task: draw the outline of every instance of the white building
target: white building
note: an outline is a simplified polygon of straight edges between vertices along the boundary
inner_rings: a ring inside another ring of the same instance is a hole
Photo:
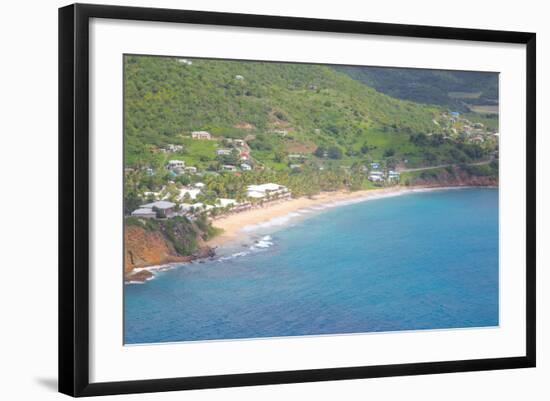
[[[382,182],[384,181],[383,172],[379,171],[373,171],[369,173],[368,180],[370,180],[372,182]]]
[[[185,162],[181,160],[169,160],[167,166],[168,169],[172,170],[179,169],[183,169],[185,166]]]
[[[183,150],[183,145],[172,144],[168,144],[166,147],[166,150],[173,153],[175,152],[179,152]]]
[[[140,206],[140,208],[133,212],[132,215],[137,212],[143,216],[146,214],[144,209],[148,209],[152,212],[149,214],[155,213],[155,218],[156,216],[163,217],[170,217],[175,211],[176,204],[172,202],[163,200],[145,204]]]
[[[247,188],[247,197],[259,199],[268,197],[277,198],[291,198],[291,193],[287,187],[278,184],[272,183],[266,183],[268,184],[254,185],[249,185]]]
[[[217,201],[220,207],[234,206],[238,205],[238,203],[235,199],[223,198],[219,198]]]
[[[156,218],[156,212],[154,211],[150,208],[141,208],[134,210],[131,214],[132,216],[142,218]]]
[[[209,140],[211,139],[211,135],[209,132],[205,131],[194,131],[191,133],[192,139],[205,140]]]
[[[187,166],[189,167],[185,167],[185,171],[189,173],[193,174],[197,173],[197,168],[193,166]]]
[[[231,171],[233,172],[237,170],[235,166],[233,165],[222,165],[221,167],[223,171]]]
[[[225,155],[231,155],[232,150],[230,149],[217,149],[216,151],[216,155],[218,156]]]
[[[391,169],[388,173],[388,179],[391,181],[399,181],[400,179],[400,173],[399,173],[395,171],[391,171]]]
[[[205,184],[201,182],[198,182],[193,185],[195,188],[199,188],[201,189],[205,187],[206,186]]]
[[[240,166],[243,171],[251,171],[252,169],[252,167],[248,164],[244,163],[243,162]]]
[[[199,188],[194,188],[184,187],[179,190],[179,194],[178,196],[180,200],[184,200],[187,194],[189,198],[193,200],[197,198],[197,196],[201,193],[201,189]]]

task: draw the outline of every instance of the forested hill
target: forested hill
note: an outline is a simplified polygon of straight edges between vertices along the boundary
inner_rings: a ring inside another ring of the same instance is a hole
[[[345,73],[351,77],[386,94],[394,97],[423,103],[443,105],[461,111],[467,111],[468,105],[491,104],[498,104],[498,74],[483,72],[436,70],[377,67],[335,66],[335,70]]]
[[[144,155],[145,148],[150,145],[162,146],[168,143],[178,143],[178,138],[195,130],[206,130],[217,136],[242,138],[254,134],[276,150],[314,149],[318,145],[337,146],[352,153],[369,141],[382,149],[391,138],[407,141],[410,134],[436,132],[440,129],[433,121],[443,111],[434,107],[396,99],[385,95],[330,67],[317,65],[166,58],[162,57],[126,56],[125,61],[125,146],[127,163],[131,163]],[[288,137],[281,139],[275,133],[288,131]]]

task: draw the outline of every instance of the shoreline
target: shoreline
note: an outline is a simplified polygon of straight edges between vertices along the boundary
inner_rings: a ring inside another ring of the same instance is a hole
[[[322,192],[312,197],[300,197],[254,209],[227,215],[219,218],[212,221],[212,225],[223,230],[223,233],[207,241],[206,245],[213,248],[217,248],[228,243],[235,241],[245,228],[258,225],[269,222],[275,219],[284,217],[295,212],[317,206],[323,206],[341,202],[356,201],[365,201],[374,198],[392,196],[424,190],[446,189],[476,187],[482,187],[463,185],[458,186],[434,185],[406,186],[400,186],[356,191],[351,192],[347,191]],[[489,189],[492,186],[482,186]]]
[[[336,204],[341,203],[341,207],[354,201],[360,202],[375,199],[428,190],[437,190],[469,188],[498,188],[498,186],[443,185],[400,186],[356,191],[351,192],[347,191],[322,192],[311,197],[302,197],[274,203],[259,208],[226,215],[212,221],[212,226],[225,230],[221,234],[207,241],[204,245],[213,250],[237,241],[245,229],[270,222],[276,219],[285,217],[301,210]],[[125,274],[125,284],[142,284],[154,278],[156,272],[170,269],[182,264],[198,261],[206,258],[205,256],[191,257],[185,262],[174,261],[157,265],[143,266]]]

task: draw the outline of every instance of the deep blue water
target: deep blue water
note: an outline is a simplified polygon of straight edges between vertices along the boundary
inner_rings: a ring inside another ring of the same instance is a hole
[[[498,326],[498,189],[462,189],[415,193],[332,208],[276,229],[264,228],[253,234],[265,240],[251,250],[239,243],[238,249],[228,249],[227,253],[248,252],[243,256],[184,265],[161,273],[146,284],[125,285],[125,344],[136,343],[287,336],[427,329]]]

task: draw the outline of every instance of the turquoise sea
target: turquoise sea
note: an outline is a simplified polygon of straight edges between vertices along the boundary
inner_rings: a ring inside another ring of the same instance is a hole
[[[154,279],[142,284],[126,284],[124,294],[125,344],[373,332],[388,331],[485,327],[499,325],[498,189],[467,189],[418,192],[326,208],[307,209],[270,224],[250,228],[242,240],[223,249],[216,259],[182,265],[157,273]]]

